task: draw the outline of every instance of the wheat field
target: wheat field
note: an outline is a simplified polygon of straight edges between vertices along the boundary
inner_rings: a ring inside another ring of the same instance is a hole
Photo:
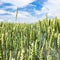
[[[41,21],[39,20],[38,22],[29,24],[23,23],[24,24],[20,23],[8,23],[0,22],[0,60],[12,60],[12,58],[15,60],[60,60],[60,19],[57,18],[57,17],[50,19],[48,19],[47,17]]]

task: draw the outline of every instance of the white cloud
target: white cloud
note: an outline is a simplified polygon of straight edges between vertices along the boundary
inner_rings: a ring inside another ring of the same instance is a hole
[[[0,21],[11,22],[17,22],[26,23],[30,23],[35,22],[39,19],[36,17],[31,15],[29,12],[25,11],[19,11],[18,14],[18,19],[16,20],[15,16],[16,18],[16,12],[12,13],[14,12],[4,11],[6,10],[0,10],[1,13],[0,14],[9,13],[7,14],[12,14],[10,15],[2,15],[4,16],[1,15],[0,18],[1,20]]]
[[[15,22],[13,21],[17,22],[23,22],[30,23],[35,22],[40,19],[40,17],[38,18],[37,16],[33,16],[29,13],[31,12],[23,11],[19,11],[18,13],[18,17],[17,21],[15,21],[15,18],[16,12],[11,12],[4,10],[4,8],[1,10],[0,11],[2,11],[0,14],[2,14],[7,13],[11,15],[7,16],[9,15],[4,16],[6,15],[2,16],[0,16],[0,18],[4,21],[5,20],[6,21]],[[20,7],[24,7],[30,4],[31,6],[30,2],[31,3],[36,0],[1,0],[1,4],[2,3],[4,2],[13,4],[15,6],[8,6],[10,7],[6,6],[4,7],[7,8],[11,8],[16,9],[16,6]],[[36,15],[38,15],[42,12],[39,13],[39,11],[36,11]]]
[[[1,3],[6,2],[6,3],[10,3],[16,6],[20,7],[24,7],[28,5],[34,1],[36,0],[1,0]]]
[[[31,12],[23,11],[19,11],[18,15],[18,19],[17,22],[24,22],[28,23],[35,22],[40,19],[46,16],[44,15],[47,14],[49,15],[47,16],[54,16],[52,17],[58,16],[56,17],[60,18],[60,6],[59,8],[60,4],[60,0],[46,0],[48,1],[44,2],[43,7],[42,6],[41,10],[38,10],[34,9],[35,15],[36,16],[33,16],[29,13]],[[27,4],[28,6],[30,2],[31,3],[35,0],[1,0],[1,2],[9,2],[16,6],[23,7],[27,6]],[[0,10],[0,14],[7,13],[12,14],[10,16],[6,16],[0,17],[4,19],[6,17],[10,18],[11,16],[11,20],[9,19],[8,21],[13,21],[11,22],[15,21],[16,23],[15,19],[14,21],[16,13],[14,12],[15,13],[3,10]],[[16,10],[16,7],[12,6],[14,10],[15,8]],[[6,6],[6,8],[7,8],[7,7]],[[42,16],[41,17],[41,15],[42,15]]]
[[[46,13],[47,15],[48,13],[49,18],[51,15],[53,17],[58,16],[56,17],[60,18],[60,6],[59,8],[60,4],[60,0],[48,0],[46,3],[45,1],[41,10],[34,10],[35,14],[39,15],[43,14],[44,17]]]
[[[3,21],[3,19],[0,19],[0,21]]]
[[[6,12],[4,10],[0,10],[0,14],[2,14]]]
[[[16,10],[18,8],[15,6],[4,6],[6,7],[2,9],[6,9],[9,8],[7,9],[11,8]]]
[[[15,13],[3,10],[0,10],[0,14],[5,14],[5,13],[13,15],[14,14],[15,16]]]
[[[0,21],[10,22],[23,23],[30,23],[37,22],[38,18],[33,16],[25,17],[26,18],[22,17],[20,18],[19,16],[17,20],[16,21],[15,17],[11,16],[2,16],[4,17],[0,16],[1,20],[0,18]]]
[[[48,10],[46,7],[42,7],[42,9],[40,10],[34,10],[35,14],[38,15],[45,14],[49,11]]]
[[[45,2],[45,4],[43,5],[43,8],[42,8],[43,11],[45,9],[46,11],[42,12],[45,13],[45,12],[48,13],[49,16],[53,16],[53,17],[57,16],[58,18],[60,18],[60,7],[59,6],[60,6],[60,0],[49,0],[47,2]],[[45,8],[43,9],[43,8]]]

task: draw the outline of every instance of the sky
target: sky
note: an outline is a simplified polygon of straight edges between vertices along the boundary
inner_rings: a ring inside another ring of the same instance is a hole
[[[51,17],[55,17],[56,15],[59,19],[60,17],[60,6],[59,8],[60,4],[60,0],[0,0],[0,21],[8,22],[12,22],[23,23],[29,23],[38,22],[36,21],[40,20],[44,18],[47,13],[49,18]],[[18,17],[16,21],[16,10],[18,6]]]

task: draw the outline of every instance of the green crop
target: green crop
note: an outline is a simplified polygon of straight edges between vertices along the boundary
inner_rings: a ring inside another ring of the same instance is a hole
[[[41,21],[39,19],[39,21],[35,23],[27,24],[23,23],[25,24],[17,23],[8,23],[0,22],[0,60],[12,60],[13,57],[15,60],[60,60],[60,20],[56,17],[52,19],[48,19],[47,16],[45,19]],[[18,11],[16,14],[16,19],[17,17]]]

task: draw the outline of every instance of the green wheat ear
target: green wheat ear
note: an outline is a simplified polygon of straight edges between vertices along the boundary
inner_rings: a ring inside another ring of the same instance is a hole
[[[16,13],[16,19],[17,21],[18,13],[18,8],[17,6]]]

